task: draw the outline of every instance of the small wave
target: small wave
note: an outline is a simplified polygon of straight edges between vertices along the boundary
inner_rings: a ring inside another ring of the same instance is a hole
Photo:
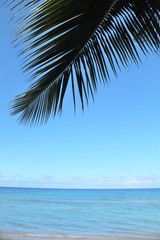
[[[156,240],[160,239],[160,233],[146,234],[140,234],[139,236],[135,234],[131,235],[126,234],[119,236],[118,235],[114,236],[109,236],[91,235],[80,235],[62,234],[41,234],[33,233],[19,232],[15,233],[7,232],[4,232],[0,233],[0,240],[66,240],[64,239],[69,240],[148,240]]]
[[[84,235],[76,235],[58,234],[45,234],[27,233],[0,233],[0,240],[48,240],[52,239],[55,240],[61,240],[65,239],[72,240],[88,240],[92,239],[92,240],[96,239],[97,240],[106,239],[106,236]]]

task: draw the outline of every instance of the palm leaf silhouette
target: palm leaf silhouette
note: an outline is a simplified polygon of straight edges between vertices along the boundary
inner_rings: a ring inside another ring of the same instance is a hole
[[[50,116],[62,111],[63,101],[69,81],[70,82],[72,91],[74,105],[76,109],[77,88],[82,106],[84,110],[84,105],[90,95],[94,98],[94,93],[97,89],[98,83],[103,82],[109,82],[111,69],[116,76],[118,71],[122,66],[127,67],[133,62],[137,64],[140,60],[139,53],[139,49],[145,54],[152,52],[158,52],[159,46],[159,35],[160,31],[159,24],[159,18],[160,2],[157,0],[98,0],[47,0],[37,4],[38,1],[30,1],[26,3],[25,1],[10,1],[9,7],[15,15],[19,13],[19,17],[15,39],[15,44],[22,47],[19,51],[19,55],[23,55],[23,70],[27,73],[30,80],[33,81],[29,89],[24,93],[20,95],[13,101],[12,106],[13,110],[12,114],[20,113],[20,121],[25,123],[34,124],[46,122]]]

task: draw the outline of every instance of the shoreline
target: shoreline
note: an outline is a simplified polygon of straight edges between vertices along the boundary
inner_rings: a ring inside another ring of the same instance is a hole
[[[104,236],[100,235],[82,235],[62,234],[38,234],[19,232],[16,233],[12,232],[0,232],[0,240],[150,240],[156,240],[160,239],[160,232],[158,233],[134,233],[126,233],[118,235],[108,235]]]

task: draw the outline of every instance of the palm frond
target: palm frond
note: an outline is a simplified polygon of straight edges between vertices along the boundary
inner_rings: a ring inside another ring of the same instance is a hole
[[[26,11],[31,1],[26,4],[19,2],[18,9],[21,12],[15,38],[15,43],[18,47],[22,46],[18,54],[23,56],[22,64],[24,72],[27,72],[29,79],[33,82],[28,90],[15,99],[12,104],[14,114],[20,113],[20,121],[27,123],[41,123],[47,121],[50,116],[62,111],[63,102],[65,93],[70,80],[74,104],[76,108],[76,91],[78,90],[83,110],[85,101],[88,101],[90,94],[94,99],[94,93],[97,89],[98,83],[101,82],[107,83],[110,79],[110,68],[116,76],[117,71],[122,66],[127,67],[133,62],[137,64],[140,60],[139,53],[139,48],[145,54],[151,52],[157,52],[159,48],[159,35],[160,31],[159,22],[159,16],[160,4],[158,0],[106,0],[83,0],[79,1],[75,0],[47,0]],[[10,8],[17,9],[13,0]],[[25,9],[25,15],[21,14]],[[21,7],[21,3],[25,4]]]

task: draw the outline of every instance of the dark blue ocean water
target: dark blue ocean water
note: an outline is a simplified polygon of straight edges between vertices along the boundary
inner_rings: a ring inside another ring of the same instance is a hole
[[[81,190],[35,189],[13,188],[0,188],[0,239],[2,238],[16,237],[19,239],[24,239],[24,235],[28,239],[46,239],[58,236],[84,236],[96,236],[107,237],[119,236],[122,237],[140,237],[146,239],[160,239],[160,189],[115,190]]]

